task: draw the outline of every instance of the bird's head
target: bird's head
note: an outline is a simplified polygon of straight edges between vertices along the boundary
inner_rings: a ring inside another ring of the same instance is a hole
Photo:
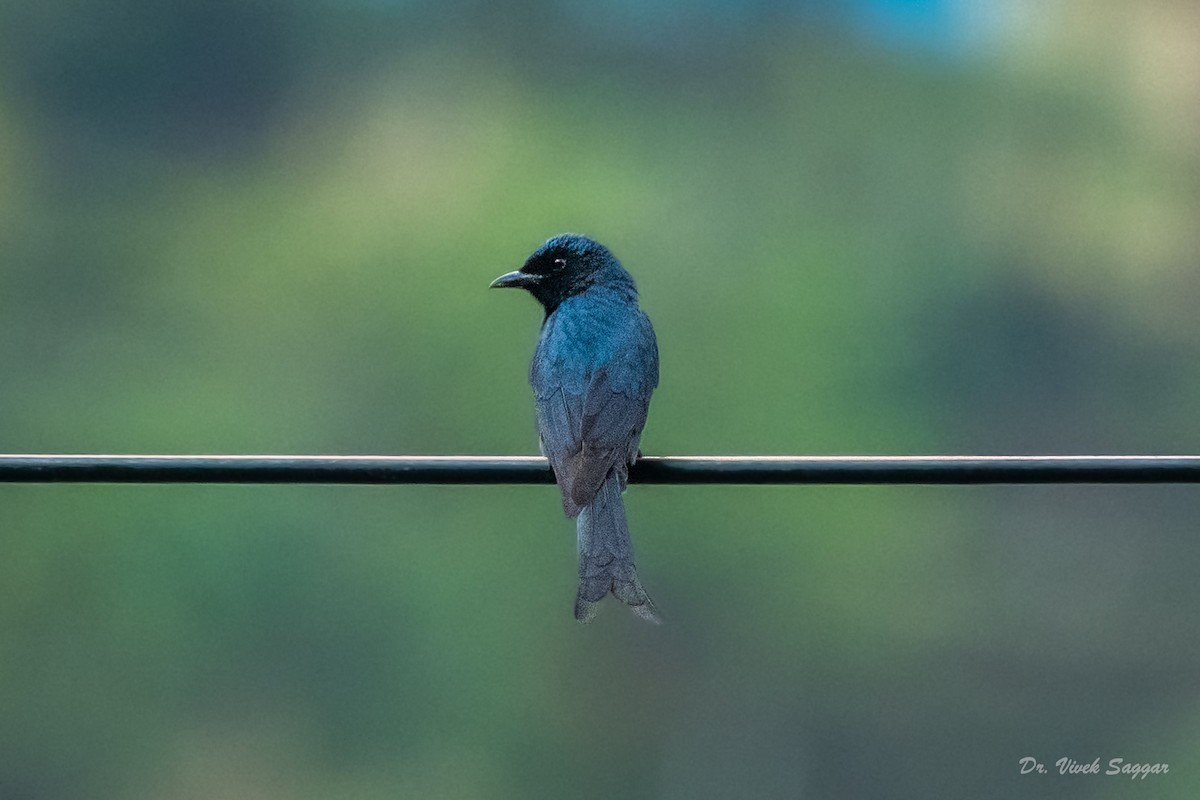
[[[576,234],[561,234],[550,239],[530,256],[519,270],[504,274],[493,281],[490,288],[523,288],[530,292],[550,314],[566,299],[582,292],[600,280],[621,285],[626,284],[633,291],[632,281],[609,250],[599,243],[585,236]]]

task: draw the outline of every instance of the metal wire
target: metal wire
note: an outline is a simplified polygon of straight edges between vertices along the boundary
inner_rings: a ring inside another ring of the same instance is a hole
[[[631,470],[630,482],[648,484],[1100,484],[1200,483],[1200,456],[824,456],[812,457],[732,456],[642,457]],[[0,455],[0,483],[201,483],[226,484],[552,484],[553,475],[545,458],[520,456],[292,456],[270,455]]]

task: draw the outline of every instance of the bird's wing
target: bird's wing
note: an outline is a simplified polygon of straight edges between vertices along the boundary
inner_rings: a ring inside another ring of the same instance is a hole
[[[613,389],[605,369],[594,374],[583,394],[573,394],[560,387],[536,400],[543,449],[553,468],[563,496],[564,512],[573,517],[595,497],[609,471],[615,466],[628,464],[636,454],[638,441],[647,416],[649,396],[641,397]]]
[[[609,471],[619,465],[623,484],[626,465],[636,459],[638,443],[646,420],[650,398],[658,380],[657,346],[647,319],[640,335],[616,353],[607,365],[595,370],[577,387],[568,382],[553,382],[535,390],[538,421],[543,451],[551,463],[563,496],[564,512],[573,517],[595,497]]]

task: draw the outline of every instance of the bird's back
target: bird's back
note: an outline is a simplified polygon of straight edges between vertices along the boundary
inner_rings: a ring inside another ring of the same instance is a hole
[[[594,287],[562,303],[545,321],[530,370],[530,382],[535,392],[539,432],[543,450],[551,462],[563,492],[564,508],[571,517],[592,498],[608,471],[616,466],[623,484],[628,465],[636,455],[651,395],[658,382],[658,355],[654,332],[648,317],[637,307],[636,296],[602,287]]]
[[[609,370],[611,389],[648,397],[658,383],[658,356],[654,331],[649,319],[633,300],[601,287],[593,287],[586,292],[565,301],[545,320],[531,366],[530,382],[536,392],[560,387],[574,393],[582,393],[594,373],[601,369]]]

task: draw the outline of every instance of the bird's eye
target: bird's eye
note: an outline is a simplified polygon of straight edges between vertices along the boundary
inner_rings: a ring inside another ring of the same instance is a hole
[[[564,269],[567,263],[564,258],[557,258],[553,260],[553,266],[557,269]]]

